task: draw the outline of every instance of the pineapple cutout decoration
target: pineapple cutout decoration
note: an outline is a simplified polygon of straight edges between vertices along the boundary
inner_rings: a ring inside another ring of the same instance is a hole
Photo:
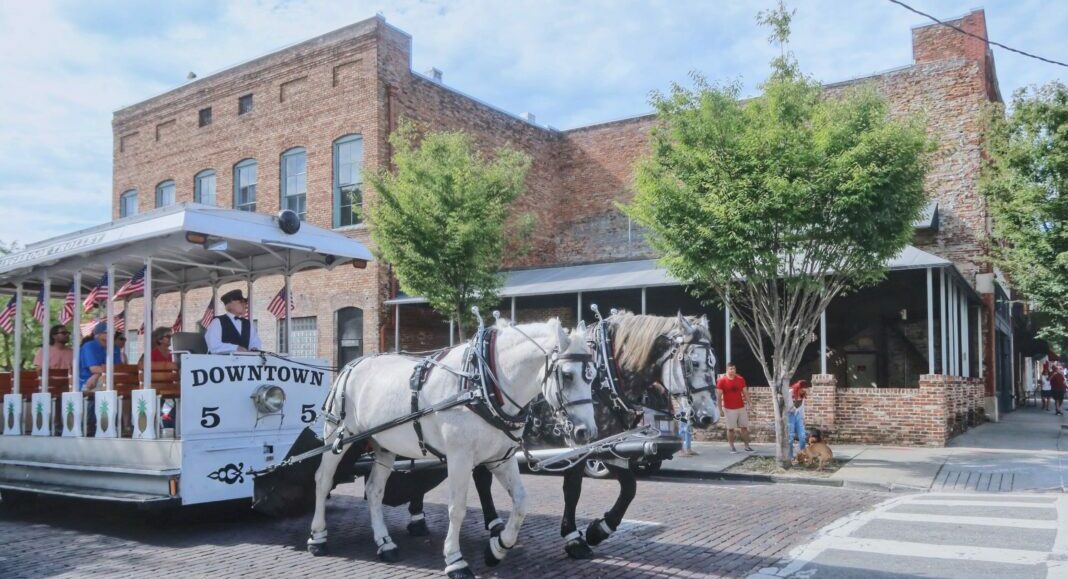
[[[109,406],[107,400],[105,400],[100,403],[99,410],[100,415],[99,418],[99,424],[101,432],[108,432],[110,423],[109,412]]]
[[[68,432],[72,432],[74,429],[74,414],[75,408],[73,402],[68,400],[66,408],[66,427]]]
[[[143,434],[148,426],[147,409],[147,404],[144,398],[138,399],[137,410],[138,414],[137,421],[137,425],[139,432]]]
[[[15,425],[15,416],[14,418],[15,407],[13,403],[9,402],[7,409],[7,429],[13,429]]]
[[[43,416],[44,408],[42,403],[38,402],[35,406],[35,427],[37,430],[41,430],[43,426]]]

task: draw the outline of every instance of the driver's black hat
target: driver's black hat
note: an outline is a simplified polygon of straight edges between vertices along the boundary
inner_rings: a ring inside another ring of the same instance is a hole
[[[247,300],[240,289],[236,289],[226,293],[222,295],[221,300],[223,304],[229,304],[230,302],[239,300],[247,303]]]

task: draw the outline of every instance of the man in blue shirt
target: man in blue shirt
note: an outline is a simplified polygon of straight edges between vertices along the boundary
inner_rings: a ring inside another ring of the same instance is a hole
[[[100,322],[93,328],[93,339],[85,343],[81,346],[79,358],[79,380],[80,390],[84,392],[90,392],[103,389],[106,383],[104,375],[106,370],[107,322]],[[120,351],[116,348],[114,358],[114,364],[122,364]]]

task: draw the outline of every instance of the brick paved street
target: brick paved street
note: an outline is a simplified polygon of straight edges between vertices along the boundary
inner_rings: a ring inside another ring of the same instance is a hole
[[[3,510],[0,517],[0,577],[7,579],[39,577],[289,577],[404,578],[442,576],[441,546],[447,520],[442,486],[427,497],[427,515],[433,536],[414,540],[405,533],[406,508],[387,508],[387,522],[402,554],[402,562],[390,566],[376,561],[361,484],[340,486],[330,501],[328,511],[332,555],[315,559],[303,550],[311,515],[279,521],[248,514],[238,506],[171,523],[150,523],[132,509],[49,499],[30,512]],[[473,491],[463,533],[465,554],[479,577],[743,577],[756,569],[772,565],[826,524],[851,512],[867,508],[885,499],[885,495],[833,488],[786,485],[716,484],[674,481],[640,481],[637,498],[619,531],[599,548],[595,560],[575,562],[566,559],[558,533],[558,515],[562,506],[559,477],[524,476],[531,498],[531,511],[521,532],[521,543],[497,570],[488,570],[481,561],[485,534]],[[581,524],[607,509],[616,492],[615,482],[587,480],[579,510]],[[497,504],[509,504],[502,490]]]

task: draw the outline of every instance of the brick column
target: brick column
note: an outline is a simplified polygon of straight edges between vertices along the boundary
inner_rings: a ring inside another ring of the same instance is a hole
[[[810,428],[814,427],[820,429],[826,434],[833,433],[835,429],[835,421],[837,382],[835,376],[831,374],[814,374],[811,379],[811,386],[808,400],[805,406],[805,418],[806,426]]]
[[[950,430],[950,422],[951,414],[948,406],[951,402],[947,396],[947,389],[950,377],[938,374],[920,375],[919,382],[920,396],[916,403],[917,408],[913,409],[916,414],[916,419],[911,427],[918,428],[926,445],[935,446],[944,446],[951,435]]]

